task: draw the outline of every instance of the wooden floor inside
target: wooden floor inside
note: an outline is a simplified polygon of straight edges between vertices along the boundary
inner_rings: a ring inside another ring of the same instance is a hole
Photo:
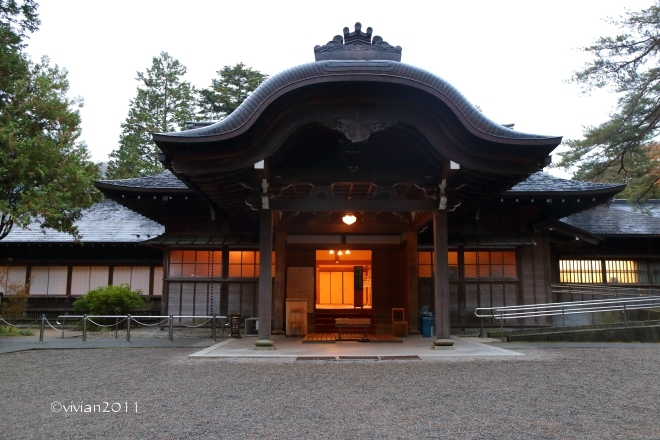
[[[335,332],[336,333],[310,333],[305,336],[302,341],[304,343],[334,343],[338,341],[339,334]],[[368,333],[368,339],[370,343],[400,343],[403,341],[392,334],[374,333]],[[346,333],[342,332],[342,337],[341,341],[358,341],[362,339],[364,335],[364,332],[354,333]]]

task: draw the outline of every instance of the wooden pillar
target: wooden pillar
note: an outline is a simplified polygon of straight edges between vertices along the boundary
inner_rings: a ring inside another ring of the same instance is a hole
[[[274,329],[273,334],[285,334],[284,306],[285,302],[285,285],[286,263],[286,233],[282,230],[275,233],[275,276],[273,298]]]
[[[448,236],[447,215],[446,211],[439,211],[434,211],[433,220],[435,266],[434,273],[434,298],[435,320],[435,335],[437,339],[448,339],[450,335],[449,291],[448,256]]]
[[[418,275],[418,262],[417,253],[418,239],[417,232],[413,230],[408,230],[406,237],[406,253],[407,283],[406,287],[407,297],[408,318],[410,333],[419,334],[421,329],[419,327],[419,298]]]
[[[262,209],[260,212],[260,235],[259,239],[260,259],[258,302],[258,314],[259,322],[258,341],[254,344],[260,347],[273,345],[270,340],[271,334],[271,326],[272,282],[271,275],[273,227],[272,216],[272,211],[268,209]]]

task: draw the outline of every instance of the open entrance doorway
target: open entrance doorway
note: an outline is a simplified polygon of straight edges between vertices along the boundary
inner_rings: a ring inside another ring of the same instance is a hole
[[[332,249],[334,250],[316,250],[316,270],[317,274],[316,281],[316,309],[352,309],[357,308],[372,309],[372,292],[371,279],[372,273],[371,250],[364,250]]]

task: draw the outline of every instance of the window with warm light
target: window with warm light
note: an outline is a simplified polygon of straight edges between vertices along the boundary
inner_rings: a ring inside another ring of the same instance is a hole
[[[560,272],[560,282],[565,283],[602,283],[602,262],[598,260],[559,260]]]
[[[228,276],[231,278],[244,278],[259,277],[259,263],[260,251],[229,251],[229,271]],[[273,252],[272,257],[271,276],[275,277],[275,252]]]
[[[169,277],[205,277],[218,278],[222,276],[222,251],[182,250],[170,250],[169,273]]]
[[[516,278],[517,276],[515,251],[482,251],[480,252],[464,252],[464,262],[465,278]]]
[[[418,252],[418,276],[421,278],[429,278],[433,277],[435,262],[434,252]],[[454,251],[448,251],[448,268],[449,276],[453,278],[458,276],[458,252]]]
[[[636,261],[626,260],[606,260],[605,265],[608,284],[609,283],[635,284],[639,283],[639,269]]]

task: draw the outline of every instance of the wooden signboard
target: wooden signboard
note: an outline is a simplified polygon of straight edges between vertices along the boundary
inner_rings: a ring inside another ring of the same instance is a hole
[[[308,303],[307,308],[308,311],[314,311],[315,294],[314,289],[314,267],[287,267],[286,294],[286,299],[306,299]]]
[[[354,308],[363,308],[363,266],[354,266]]]

